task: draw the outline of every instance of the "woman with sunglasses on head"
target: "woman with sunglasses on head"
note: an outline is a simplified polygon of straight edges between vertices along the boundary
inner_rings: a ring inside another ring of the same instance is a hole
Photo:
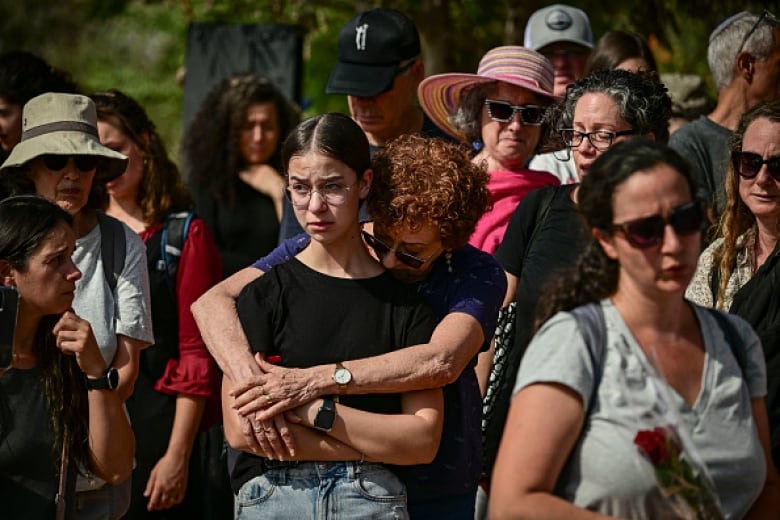
[[[780,101],[761,103],[743,115],[733,137],[731,148],[731,164],[726,175],[726,205],[718,226],[715,239],[700,257],[697,271],[686,293],[689,298],[699,304],[728,311],[744,318],[753,326],[761,339],[767,364],[769,382],[767,400],[772,440],[772,451],[775,464],[780,464],[780,285],[780,250],[777,245],[780,234]]]
[[[491,352],[481,358],[478,370],[484,394],[491,394],[485,404],[486,475],[488,479],[503,428],[517,366],[531,337],[532,321],[537,304],[544,294],[543,287],[560,270],[571,266],[585,245],[587,233],[577,209],[579,184],[570,184],[538,190],[524,199],[513,214],[502,243],[495,255],[504,268],[508,283],[501,323],[513,329],[514,337],[499,334],[496,340],[498,344]],[[664,142],[668,139],[668,124],[671,102],[663,86],[653,77],[616,69],[596,72],[579,80],[568,89],[565,101],[553,109],[552,124],[571,151],[581,179],[586,177],[593,162],[615,144],[635,136],[642,136]]]
[[[192,302],[222,277],[222,266],[214,240],[202,220],[191,213],[192,202],[181,180],[178,169],[170,159],[152,121],[136,101],[118,90],[92,94],[97,110],[99,136],[104,145],[128,157],[127,168],[122,175],[107,184],[109,199],[106,213],[122,221],[141,237],[146,245],[147,266],[149,271],[155,344],[141,353],[141,366],[133,394],[126,403],[138,442],[130,510],[124,518],[190,518],[201,513],[200,467],[201,459],[197,449],[193,450],[198,432],[219,421],[218,371],[201,338],[189,308]],[[212,405],[206,414],[207,400]]]
[[[107,366],[106,373],[93,384],[110,387],[124,401],[131,395],[138,373],[141,350],[153,342],[152,335],[148,272],[145,263],[144,245],[140,238],[122,223],[99,212],[105,202],[106,194],[105,184],[121,175],[127,166],[127,157],[102,145],[99,141],[95,105],[89,98],[79,95],[47,93],[32,99],[25,105],[23,113],[24,126],[21,141],[0,168],[0,174],[12,184],[17,193],[35,193],[55,203],[73,216],[77,246],[72,259],[82,274],[73,303],[74,311],[90,324]],[[129,505],[130,481],[123,483],[120,489],[91,474],[88,468],[82,468],[84,475],[77,481],[76,510],[77,518],[119,518]]]
[[[666,479],[680,478],[681,486],[690,485],[690,502],[703,501],[700,484],[681,472],[679,464],[692,465],[697,460],[708,474],[723,518],[741,518],[749,513],[764,518],[779,511],[778,477],[771,460],[765,407],[766,375],[760,344],[750,326],[741,319],[711,312],[685,300],[684,292],[696,268],[704,217],[686,161],[666,145],[639,138],[618,144],[594,162],[579,191],[579,207],[592,236],[574,268],[550,285],[549,297],[536,314],[539,327],[519,368],[509,415],[495,466],[490,505],[491,518],[544,517],[592,518],[609,516],[623,518],[672,518],[681,513],[673,504],[681,490]],[[659,428],[669,440],[660,446],[666,453],[655,452],[653,462],[640,452],[640,439]],[[660,470],[667,457],[674,457],[672,442],[685,452],[684,462]],[[600,317],[593,321],[582,321],[578,316],[586,306]]]
[[[66,512],[71,515],[75,510],[72,493],[78,466],[103,479],[117,484],[130,478],[135,443],[130,425],[117,393],[106,387],[92,387],[90,382],[101,378],[107,368],[89,323],[74,313],[71,307],[77,282],[82,275],[71,259],[76,243],[72,216],[45,199],[30,194],[4,199],[0,204],[0,285],[15,288],[19,297],[11,366],[0,369],[0,500],[3,518],[55,519],[55,495],[63,489]],[[10,301],[5,301],[3,311],[10,311]]]
[[[289,197],[298,220],[311,239],[308,245],[290,260],[276,266],[244,288],[236,304],[240,320],[253,352],[286,367],[308,367],[327,363],[342,367],[342,363],[391,351],[429,340],[434,324],[431,310],[411,288],[397,283],[371,255],[362,241],[357,211],[371,189],[372,175],[367,137],[357,124],[346,115],[327,114],[306,120],[295,128],[282,147]],[[235,518],[408,518],[403,468],[388,468],[386,464],[404,465],[423,464],[432,461],[438,449],[442,425],[442,394],[440,389],[356,396],[342,395],[342,391],[303,404],[288,414],[297,449],[273,459],[260,457],[244,437],[239,416],[229,395],[235,384],[227,375],[223,381],[225,436],[234,451],[231,476],[236,494]],[[348,385],[345,368],[335,378],[338,385]],[[259,433],[271,427],[271,423],[258,422],[252,427]],[[264,393],[269,402],[279,397],[278,393]]]
[[[435,75],[423,80],[418,89],[420,105],[433,122],[449,134],[475,147],[473,162],[488,168],[492,207],[483,215],[469,241],[472,245],[492,255],[500,244],[512,213],[524,196],[534,189],[560,184],[556,177],[546,172],[526,169],[527,160],[536,152],[544,131],[545,108],[553,102],[553,67],[545,57],[531,50],[516,45],[493,48],[482,57],[476,74],[451,73]]]

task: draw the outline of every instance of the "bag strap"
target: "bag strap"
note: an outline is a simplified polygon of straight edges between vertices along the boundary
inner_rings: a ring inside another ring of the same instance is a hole
[[[603,358],[607,340],[606,323],[603,310],[601,306],[600,302],[593,302],[580,306],[570,311],[577,322],[578,327],[585,341],[588,351],[593,369],[594,377],[592,390],[587,410],[585,410],[586,418],[593,405],[602,374],[603,364]]]
[[[606,324],[602,307],[599,302],[593,302],[574,309],[570,311],[577,321],[578,327],[584,338],[594,370],[594,383],[591,398],[592,403],[601,377],[603,356],[606,346]],[[745,373],[747,362],[746,352],[743,346],[742,338],[734,324],[725,313],[711,308],[705,308],[711,314],[724,334],[725,339],[743,374]]]
[[[742,339],[736,327],[726,314],[715,309],[709,308],[705,308],[713,317],[724,334],[725,339],[733,355],[736,360],[744,377],[747,364],[747,360],[746,353]]]
[[[103,264],[104,274],[107,282],[112,293],[115,291],[119,277],[124,267],[126,250],[125,235],[123,226],[120,221],[101,212],[97,212],[98,223],[100,227],[101,241],[101,256]]]
[[[172,292],[175,292],[176,280],[178,265],[187,236],[191,222],[194,217],[194,211],[186,211],[168,215],[165,222],[161,235],[160,251],[161,257],[161,263],[159,267],[165,274],[167,285]]]

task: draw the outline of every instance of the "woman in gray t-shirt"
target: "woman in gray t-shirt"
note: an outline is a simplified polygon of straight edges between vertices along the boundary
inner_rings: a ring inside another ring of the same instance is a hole
[[[491,519],[512,516],[592,518],[592,512],[625,518],[669,518],[681,514],[672,504],[682,495],[670,484],[658,484],[657,474],[684,476],[680,465],[703,469],[694,485],[704,490],[710,480],[714,507],[719,507],[724,518],[741,518],[749,512],[763,514],[780,511],[780,491],[777,474],[768,455],[768,431],[765,405],[766,371],[759,342],[751,328],[740,319],[713,314],[685,300],[683,294],[696,268],[703,214],[686,163],[670,147],[639,138],[616,145],[595,162],[580,188],[580,208],[594,237],[570,274],[558,280],[538,315],[541,325],[520,365],[513,399],[493,475],[490,505]],[[599,331],[595,322],[586,328],[569,310],[595,301],[605,317]],[[685,504],[705,503],[704,493]]]

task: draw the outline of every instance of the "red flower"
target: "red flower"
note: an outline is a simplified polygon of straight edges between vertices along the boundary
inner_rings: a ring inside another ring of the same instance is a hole
[[[634,442],[639,448],[642,453],[647,456],[650,461],[655,465],[657,465],[665,462],[667,458],[667,443],[666,432],[664,428],[658,427],[652,430],[644,430],[638,431],[635,437]]]
[[[634,443],[642,455],[651,462],[659,488],[679,517],[701,520],[723,520],[712,484],[708,479],[705,472],[693,465],[682,449],[676,431],[670,426],[638,431],[634,439]]]

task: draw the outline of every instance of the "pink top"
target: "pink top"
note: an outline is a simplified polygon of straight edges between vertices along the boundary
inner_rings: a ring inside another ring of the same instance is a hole
[[[176,290],[179,336],[179,357],[170,359],[161,378],[154,385],[155,390],[169,395],[181,394],[209,398],[204,416],[204,422],[212,422],[214,414],[221,418],[219,403],[219,370],[216,363],[207,350],[190,309],[191,304],[207,290],[222,279],[222,266],[219,254],[213,237],[202,219],[196,217],[191,222],[186,240],[183,247],[177,271]],[[145,242],[159,230],[162,225],[157,225],[143,231],[140,235]]]
[[[560,185],[560,179],[547,172],[524,169],[519,171],[497,170],[489,172],[490,177],[488,188],[491,194],[492,208],[487,211],[478,222],[468,243],[492,255],[500,244],[512,215],[520,202],[527,194],[536,189],[546,186]]]

